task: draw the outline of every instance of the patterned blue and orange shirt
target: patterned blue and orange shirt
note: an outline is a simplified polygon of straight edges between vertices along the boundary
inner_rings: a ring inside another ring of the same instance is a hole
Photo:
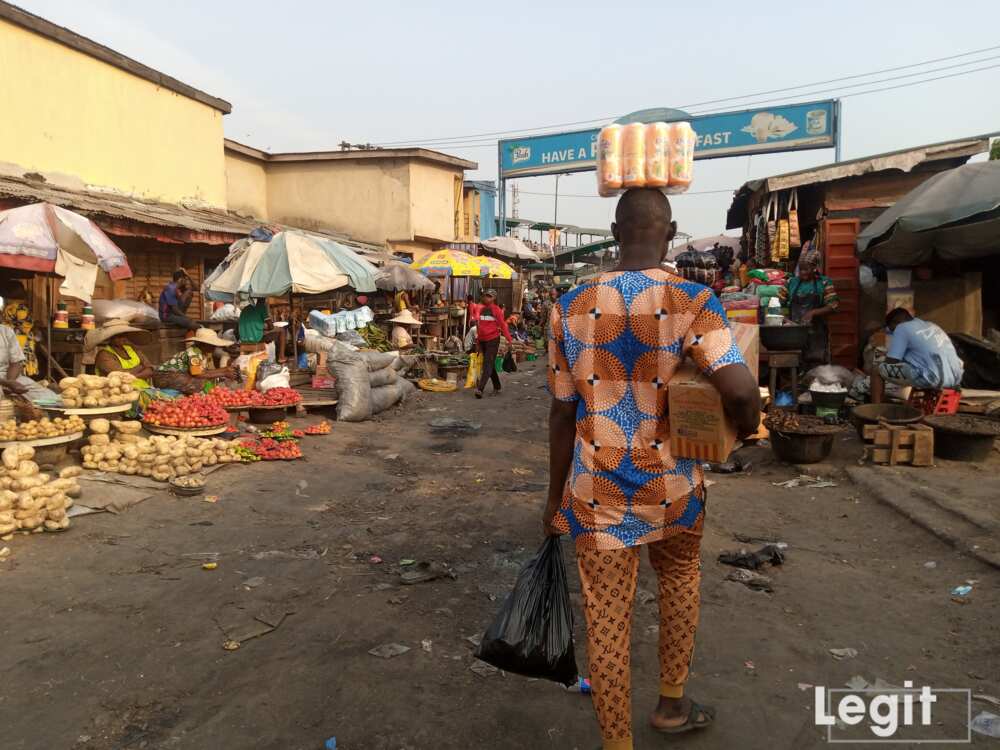
[[[744,363],[719,301],[709,288],[658,269],[608,273],[561,296],[551,312],[549,350],[549,388],[555,399],[577,402],[576,435],[572,467],[555,527],[572,535],[579,547],[610,549],[650,543],[695,526],[701,518],[704,505],[704,477],[699,461],[673,457],[670,452],[666,385],[687,355],[707,375],[726,365]]]

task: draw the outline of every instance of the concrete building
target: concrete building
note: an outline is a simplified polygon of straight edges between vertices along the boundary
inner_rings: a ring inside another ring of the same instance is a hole
[[[445,243],[469,238],[470,227],[477,227],[471,238],[478,240],[478,214],[470,217],[469,210],[478,211],[479,201],[465,201],[475,191],[465,191],[464,170],[477,169],[477,163],[422,148],[331,151],[297,153],[269,153],[226,139],[227,200],[230,209],[272,221],[320,231],[332,229],[362,241],[385,246],[392,251],[417,257]]]

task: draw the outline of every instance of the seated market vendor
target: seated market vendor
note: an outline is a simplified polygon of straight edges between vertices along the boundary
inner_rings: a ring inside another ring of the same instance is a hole
[[[286,362],[287,326],[275,327],[270,315],[270,310],[266,298],[261,298],[244,307],[240,313],[238,325],[239,342],[244,343],[274,343],[276,360],[280,363]]]
[[[965,367],[947,333],[936,324],[915,317],[908,311],[902,308],[896,308],[887,315],[886,325],[892,336],[885,360],[878,367],[879,376],[885,381],[926,390],[959,389]]]
[[[14,331],[9,325],[0,324],[0,395],[4,392],[23,394],[27,392],[29,386],[21,382],[26,377],[22,375],[22,370],[25,359],[25,354]]]
[[[820,258],[817,253],[811,253],[807,247],[799,261],[798,273],[789,279],[779,293],[779,298],[789,306],[789,318],[794,322],[812,327],[809,343],[803,353],[803,359],[808,364],[824,364],[830,362],[829,330],[825,318],[838,310],[839,300],[833,282],[826,276],[819,273]]]
[[[235,380],[237,371],[235,366],[215,369],[212,355],[215,348],[227,349],[235,343],[222,338],[209,328],[198,328],[192,337],[186,340],[186,348],[174,355],[154,370],[153,381],[157,388],[171,389],[189,395],[205,391],[208,384],[213,382],[220,383],[231,380]]]
[[[94,362],[97,375],[108,375],[113,372],[128,372],[134,376],[133,386],[139,393],[139,400],[129,414],[139,417],[152,400],[172,397],[172,394],[165,393],[153,387],[154,367],[145,354],[137,347],[152,341],[152,335],[149,331],[128,325],[127,321],[119,319],[109,319],[101,327],[88,332],[85,338],[85,349],[89,351],[97,349]]]
[[[393,325],[391,333],[391,343],[395,349],[402,351],[412,348],[414,344],[412,336],[408,328],[418,328],[422,323],[409,310],[405,310],[390,320]]]

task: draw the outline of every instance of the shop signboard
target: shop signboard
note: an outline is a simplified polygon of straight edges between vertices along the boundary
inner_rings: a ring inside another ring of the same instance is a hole
[[[698,135],[694,159],[706,159],[787,151],[795,151],[835,147],[840,127],[838,101],[827,100],[739,111],[686,117]],[[500,174],[502,179],[538,175],[595,170],[596,163],[596,142],[599,128],[502,140],[499,144]],[[621,121],[652,121],[675,118],[680,114],[677,110],[645,110],[626,117]]]

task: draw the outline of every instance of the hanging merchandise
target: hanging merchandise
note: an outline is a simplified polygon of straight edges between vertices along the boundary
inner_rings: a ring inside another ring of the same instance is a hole
[[[777,223],[777,205],[776,196],[772,194],[768,199],[766,211],[766,217],[767,221],[766,226],[769,255],[768,259],[772,261],[777,260],[776,249]]]
[[[789,240],[789,245],[790,249],[796,249],[801,247],[801,238],[799,229],[797,189],[793,188],[790,193],[788,208]]]
[[[669,194],[684,193],[693,182],[693,161],[697,136],[688,122],[669,123],[657,122],[651,124],[631,123],[627,125],[613,124],[602,129],[598,137],[597,150],[597,170],[598,194],[604,197],[617,196],[623,189],[638,188],[658,188]]]
[[[787,218],[780,218],[778,221],[776,243],[776,252],[778,260],[787,260],[789,253],[789,222]]]
[[[764,212],[758,212],[754,219],[754,251],[753,255],[756,265],[763,266],[767,264],[768,258],[766,223]]]

